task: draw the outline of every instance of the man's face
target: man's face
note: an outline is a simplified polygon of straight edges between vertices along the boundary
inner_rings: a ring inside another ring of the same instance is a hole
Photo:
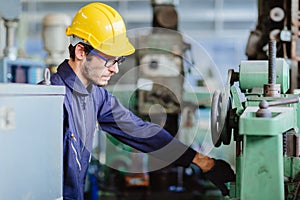
[[[87,56],[86,60],[83,65],[82,72],[83,76],[89,81],[87,82],[100,86],[106,86],[112,75],[118,73],[119,71],[117,62],[111,66],[107,67],[105,65],[106,61],[103,59],[109,59],[116,60],[119,58],[115,57],[108,56],[99,52],[94,52],[94,53],[90,53]],[[100,55],[102,58],[98,57],[100,56],[95,55],[95,53],[96,53]]]

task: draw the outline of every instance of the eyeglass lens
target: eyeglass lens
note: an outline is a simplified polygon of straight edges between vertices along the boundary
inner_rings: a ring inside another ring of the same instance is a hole
[[[91,53],[95,55],[105,61],[105,62],[104,66],[109,68],[110,67],[114,66],[117,62],[119,66],[120,65],[125,61],[126,57],[124,56],[122,56],[117,59],[107,59],[102,56],[98,53],[92,50]]]
[[[117,65],[121,65],[125,60],[125,58],[126,57],[122,56],[117,59],[106,59],[105,67],[106,66],[107,67],[111,67],[117,63],[119,64]]]

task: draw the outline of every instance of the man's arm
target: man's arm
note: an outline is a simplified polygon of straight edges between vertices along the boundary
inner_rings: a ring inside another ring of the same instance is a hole
[[[227,195],[229,193],[224,183],[232,181],[235,179],[234,173],[229,164],[224,161],[211,158],[202,154],[187,146],[172,136],[164,129],[158,125],[147,122],[145,122],[120,104],[118,100],[109,93],[105,93],[100,96],[99,99],[104,97],[103,105],[101,107],[101,112],[99,112],[98,119],[101,129],[109,133],[122,142],[134,148],[166,162],[166,163],[173,164],[185,167],[192,163],[199,167],[207,179],[208,179],[217,186],[221,190],[223,195]]]

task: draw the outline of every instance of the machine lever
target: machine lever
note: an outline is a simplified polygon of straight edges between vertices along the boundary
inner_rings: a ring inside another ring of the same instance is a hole
[[[294,103],[298,103],[300,99],[299,100],[299,96],[293,96],[295,97],[285,98],[279,100],[268,102],[268,106],[274,106],[288,104]]]
[[[272,106],[285,105],[285,104],[298,103],[300,100],[299,96],[293,96],[295,97],[286,98],[274,101],[268,102],[266,100],[262,100],[259,104],[259,108],[257,112],[256,113],[256,117],[264,117],[268,118],[271,117],[271,113],[268,109],[268,107]]]

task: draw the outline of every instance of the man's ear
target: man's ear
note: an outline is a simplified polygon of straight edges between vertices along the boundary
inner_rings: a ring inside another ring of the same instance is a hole
[[[84,46],[83,45],[79,43],[79,44],[76,45],[75,50],[75,58],[79,60],[83,60],[86,56],[84,49]]]

